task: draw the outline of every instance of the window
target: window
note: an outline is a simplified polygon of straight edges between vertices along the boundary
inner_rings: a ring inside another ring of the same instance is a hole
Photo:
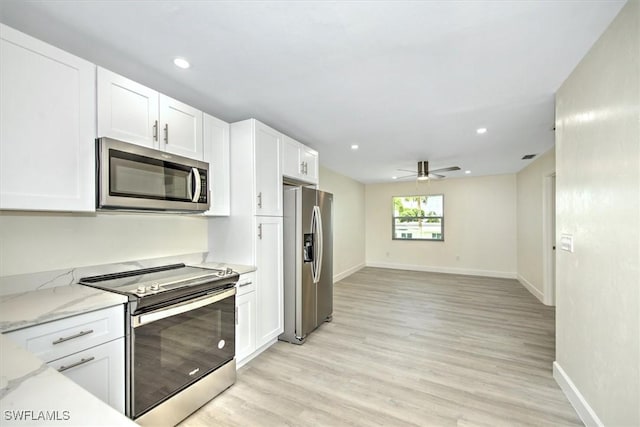
[[[437,195],[407,196],[392,197],[393,208],[392,229],[392,238],[395,240],[425,240],[444,241],[444,195],[441,194]]]

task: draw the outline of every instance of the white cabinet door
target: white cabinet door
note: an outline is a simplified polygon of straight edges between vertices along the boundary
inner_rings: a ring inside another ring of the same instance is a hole
[[[52,46],[0,24],[0,209],[71,211],[95,211],[95,168],[94,152],[96,132],[95,125],[95,65]]]
[[[181,102],[161,94],[160,97],[160,143],[161,149],[174,154],[196,159],[203,159],[203,112]]]
[[[319,184],[319,179],[318,152],[302,145],[300,154],[301,158],[301,162],[303,166],[304,181],[314,184]]]
[[[209,185],[210,209],[204,215],[221,216],[230,216],[230,167],[229,144],[229,124],[205,113],[203,117],[204,123],[204,161],[209,163]]]
[[[49,366],[59,371],[88,391],[120,412],[124,414],[125,410],[125,378],[124,363],[125,359],[124,348],[124,337],[114,340],[48,363]]]
[[[255,142],[254,152],[256,200],[256,215],[282,216],[282,189],[281,156],[280,152],[281,148],[281,134],[265,125],[255,120]]]
[[[97,120],[99,137],[108,137],[152,148],[158,148],[159,93],[151,89],[108,70],[98,67],[97,76],[97,107],[98,115]]]
[[[255,314],[256,308],[255,304],[256,292],[250,292],[245,294],[241,295],[236,298],[237,313],[236,322],[236,360],[239,365],[246,357],[252,354],[255,349],[255,337],[256,327]]]
[[[256,217],[257,232],[256,249],[256,262],[257,266],[256,277],[256,349],[276,338],[284,331],[283,284],[283,242],[282,238],[283,224],[281,217]]]
[[[318,184],[318,152],[283,134],[282,153],[282,173],[284,177],[292,178],[297,181],[304,183]]]
[[[282,175],[288,177],[298,179],[300,179],[303,169],[300,157],[299,143],[286,135],[283,135],[282,152]]]

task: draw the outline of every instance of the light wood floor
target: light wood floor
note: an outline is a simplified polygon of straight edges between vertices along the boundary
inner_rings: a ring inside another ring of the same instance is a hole
[[[336,284],[334,292],[334,320],[315,331],[302,346],[279,342],[238,371],[237,383],[183,422],[182,426],[393,426],[416,425],[422,426],[583,425],[551,376],[555,351],[554,309],[543,305],[515,280],[366,268]]]

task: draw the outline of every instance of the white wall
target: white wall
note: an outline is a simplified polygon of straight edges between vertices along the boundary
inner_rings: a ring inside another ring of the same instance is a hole
[[[471,178],[449,179],[418,184],[414,181],[383,184],[366,185],[366,265],[382,267],[516,278],[516,178],[513,174]],[[444,242],[432,241],[412,241],[392,240],[392,196],[419,195],[420,194],[444,194],[445,230]]]
[[[5,276],[142,259],[201,252],[207,252],[207,219],[202,217],[156,214],[112,213],[86,214],[18,212],[4,211],[0,213],[0,276]]]
[[[556,362],[553,373],[589,426],[599,421],[608,426],[640,426],[640,58],[640,9],[638,0],[630,0],[611,25],[583,59],[558,91],[556,112],[557,232],[573,235],[575,248],[574,253],[559,250],[557,254],[557,273]]]
[[[518,280],[534,294],[541,301],[545,301],[545,295],[543,269],[544,242],[543,210],[546,206],[543,202],[544,195],[545,177],[555,173],[555,149],[553,148],[537,158],[537,159],[517,174],[517,264]],[[551,297],[548,301],[554,301]]]
[[[325,168],[320,167],[320,189],[334,194],[334,216],[333,220],[334,230],[334,244],[333,259],[334,281],[340,280],[363,267],[365,263],[365,190],[364,184]]]

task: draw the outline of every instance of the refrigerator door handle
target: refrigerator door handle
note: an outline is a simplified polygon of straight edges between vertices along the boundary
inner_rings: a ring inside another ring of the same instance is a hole
[[[322,233],[322,223],[321,212],[319,206],[314,206],[313,211],[313,216],[314,220],[312,221],[314,229],[313,230],[316,237],[315,242],[317,246],[315,253],[315,259],[314,278],[314,283],[318,283],[320,279],[321,272],[322,266],[323,246]]]

